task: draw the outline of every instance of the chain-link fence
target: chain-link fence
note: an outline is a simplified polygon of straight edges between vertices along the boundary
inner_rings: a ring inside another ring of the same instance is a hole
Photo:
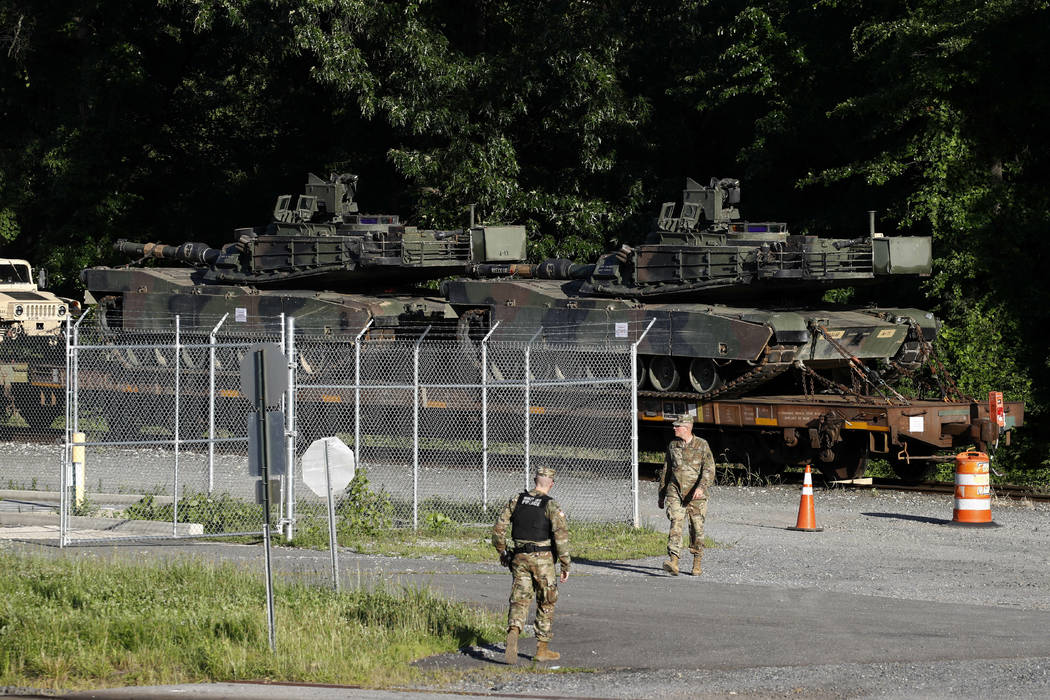
[[[250,345],[259,341],[282,342],[280,335],[267,334],[251,337],[223,335],[221,323],[210,329],[197,327],[183,328],[179,317],[149,324],[163,331],[110,330],[105,324],[86,315],[73,328],[70,344],[69,425],[67,444],[62,531],[68,541],[154,536],[166,537],[253,534],[262,531],[262,507],[256,503],[256,479],[248,473],[247,418],[251,408],[240,392],[240,368]],[[97,519],[74,527],[68,516]]]
[[[300,337],[295,348],[313,370],[307,377],[301,368],[297,382],[296,421],[300,442],[335,435],[351,446],[371,486],[386,496],[394,524],[417,526],[429,518],[449,518],[460,523],[490,521],[510,496],[531,485],[537,467],[550,466],[557,470],[556,498],[575,519],[630,522],[633,518],[635,491],[632,440],[630,345],[603,348],[485,340],[478,344],[421,338],[414,340],[346,342],[341,344]]]
[[[63,333],[41,336],[0,332],[0,499],[0,510],[18,507],[21,501],[35,493],[57,493],[59,488],[59,464],[62,452],[61,444],[65,423],[66,391],[66,342]]]
[[[52,431],[44,468],[27,460],[0,461],[0,476],[12,488],[58,492],[62,543],[84,543],[122,538],[224,536],[260,533],[263,519],[258,475],[253,475],[247,428],[253,407],[241,386],[241,368],[253,344],[276,342],[294,360],[288,364],[289,389],[284,400],[286,455],[293,476],[275,480],[270,519],[289,537],[299,524],[326,516],[327,502],[304,484],[299,461],[314,439],[335,436],[349,445],[378,516],[390,527],[416,527],[434,522],[489,523],[509,497],[530,485],[537,468],[548,465],[557,469],[555,496],[573,519],[630,522],[637,517],[632,344],[567,344],[540,329],[475,337],[429,334],[427,326],[395,334],[363,327],[358,335],[332,336],[295,329],[294,319],[271,319],[260,333],[247,334],[223,317],[185,326],[179,317],[139,320],[148,330],[109,327],[105,318],[88,314],[48,345],[50,355],[30,357],[21,375],[8,347],[0,365],[8,404],[5,423]],[[344,510],[354,506],[348,491],[337,494]],[[40,393],[49,382],[54,394]]]

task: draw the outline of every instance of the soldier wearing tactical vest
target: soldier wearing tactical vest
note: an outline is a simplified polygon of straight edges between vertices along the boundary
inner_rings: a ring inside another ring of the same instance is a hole
[[[553,485],[554,469],[547,467],[537,469],[534,488],[510,498],[493,527],[492,544],[499,553],[501,563],[510,568],[513,579],[509,603],[506,649],[506,662],[512,665],[518,663],[517,645],[534,592],[537,600],[535,629],[538,649],[533,659],[539,661],[557,660],[561,655],[547,647],[552,638],[552,620],[558,593],[557,583],[567,581],[571,563],[568,545],[568,524],[564,512],[548,494]],[[560,563],[560,577],[555,573],[555,555]],[[508,544],[508,525],[512,544]]]
[[[701,562],[703,554],[704,529],[708,499],[708,490],[715,480],[715,465],[713,456],[707,441],[692,434],[693,419],[687,415],[681,417],[673,423],[675,436],[668,447],[660,483],[658,505],[662,510],[666,506],[666,513],[670,523],[667,551],[668,559],[662,567],[673,576],[679,575],[679,561],[683,535],[683,521],[688,516],[691,536],[690,550],[694,556],[691,574],[698,577],[702,573]]]

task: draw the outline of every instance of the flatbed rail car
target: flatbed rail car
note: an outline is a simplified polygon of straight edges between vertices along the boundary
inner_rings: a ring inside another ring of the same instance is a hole
[[[828,395],[751,397],[703,401],[687,397],[662,398],[640,395],[638,417],[643,450],[662,450],[672,435],[668,424],[683,413],[695,417],[697,433],[709,441],[719,461],[740,463],[762,474],[776,474],[788,467],[809,463],[830,478],[859,478],[872,457],[886,460],[901,478],[917,480],[926,477],[940,459],[936,454],[967,449],[987,450],[1001,441],[1008,444],[1011,430],[1024,424],[1024,407],[1022,402],[1005,402],[1003,428],[990,416],[989,406],[984,402],[919,400],[890,402],[880,397],[849,397]],[[6,397],[34,429],[51,429],[64,410],[64,368],[55,366],[22,366],[4,376]],[[143,381],[124,373],[119,380],[105,372],[83,372],[80,381],[80,391],[120,395],[120,401],[109,400],[102,403],[134,417],[135,425],[121,426],[131,439],[145,421],[162,419],[165,402],[158,403],[156,397],[173,393],[173,386],[156,380]],[[482,410],[477,392],[422,388],[419,408],[424,411],[475,413]],[[312,411],[327,413],[332,403],[353,403],[354,391],[304,389],[298,392],[299,414],[308,418]],[[181,390],[188,403],[197,405],[190,415],[207,416],[205,391],[198,382]],[[616,418],[607,409],[574,413],[573,420],[588,421],[587,429],[600,430],[605,422]],[[489,409],[509,414],[520,412],[522,406],[490,401]],[[539,396],[533,396],[532,414],[559,413],[557,406],[544,407]],[[237,390],[218,389],[217,399],[237,399]],[[399,405],[411,401],[409,392],[386,398]]]
[[[1005,402],[1003,429],[990,415],[989,404],[975,401],[912,400],[892,403],[881,397],[815,396],[769,396],[707,401],[642,399],[638,404],[641,425],[660,426],[685,413],[694,417],[697,433],[709,440],[716,453],[728,460],[742,463],[764,474],[778,473],[787,466],[810,463],[829,477],[843,479],[861,477],[869,457],[885,459],[901,478],[915,480],[927,476],[944,457],[936,457],[937,452],[975,448],[986,452],[1001,440],[1008,445],[1011,430],[1024,424],[1023,402]]]

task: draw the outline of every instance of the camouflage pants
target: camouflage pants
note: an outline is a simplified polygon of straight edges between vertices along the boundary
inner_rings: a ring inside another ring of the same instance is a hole
[[[677,487],[672,485],[666,492],[666,513],[670,523],[667,549],[668,555],[679,556],[683,539],[683,521],[688,517],[691,538],[690,551],[697,555],[703,551],[704,529],[708,499],[704,498],[692,500],[686,505],[682,504],[681,495]]]
[[[557,577],[554,560],[550,552],[538,552],[536,553],[521,553],[514,556],[510,568],[513,579],[509,602],[508,627],[517,627],[520,631],[524,628],[530,604],[534,593],[537,599],[536,618],[535,628],[537,641],[552,641],[552,624],[555,604],[558,596]]]

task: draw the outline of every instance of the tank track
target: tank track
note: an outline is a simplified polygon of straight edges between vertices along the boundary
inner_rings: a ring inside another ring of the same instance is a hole
[[[643,398],[682,400],[709,400],[717,397],[734,398],[747,391],[766,382],[790,369],[793,365],[796,355],[796,348],[789,346],[778,345],[767,347],[762,357],[754,367],[717,388],[704,393],[671,391],[666,392],[652,391],[638,391],[638,397]]]

